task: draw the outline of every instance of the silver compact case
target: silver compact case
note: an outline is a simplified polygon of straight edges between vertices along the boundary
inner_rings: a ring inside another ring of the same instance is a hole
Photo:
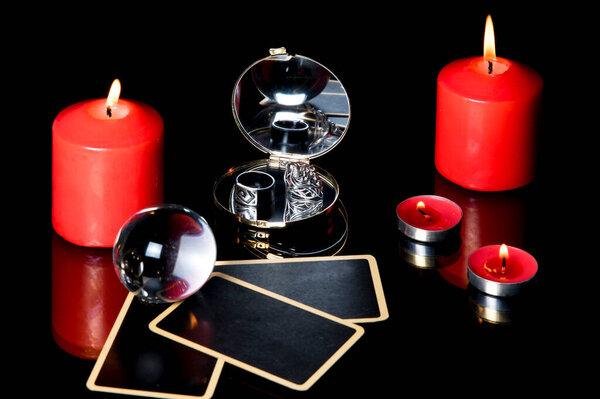
[[[280,228],[325,214],[337,204],[339,193],[338,183],[331,174],[311,163],[313,159],[323,155],[334,148],[346,134],[350,120],[350,104],[345,88],[331,71],[317,62],[304,56],[288,54],[285,48],[269,49],[269,56],[255,62],[244,71],[235,83],[232,98],[232,109],[235,121],[243,135],[257,148],[267,154],[269,158],[252,161],[230,169],[215,182],[213,193],[216,206],[242,223],[261,228]]]

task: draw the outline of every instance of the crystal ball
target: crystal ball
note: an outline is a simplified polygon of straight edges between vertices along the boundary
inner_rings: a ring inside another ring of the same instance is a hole
[[[192,210],[182,206],[167,204],[140,210],[126,221],[119,232],[113,248],[113,258],[115,270],[123,285],[145,303],[170,303],[182,300],[197,292],[206,282],[213,270],[216,259],[216,242],[213,233],[205,219]]]

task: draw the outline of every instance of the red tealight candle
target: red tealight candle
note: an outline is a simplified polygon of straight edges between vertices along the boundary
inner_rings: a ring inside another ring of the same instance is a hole
[[[120,83],[116,79],[107,99],[97,99],[79,102],[66,108],[59,113],[53,122],[52,161],[52,221],[55,231],[68,241],[81,246],[98,247],[112,247],[121,226],[129,217],[141,209],[161,203],[163,198],[163,120],[156,110],[147,105],[131,100],[119,99]]]
[[[460,59],[450,63],[440,71],[437,81],[437,97],[435,163],[438,170],[444,177],[465,188],[483,191],[499,191],[517,188],[529,183],[534,179],[536,138],[543,83],[541,77],[530,67],[504,58],[496,57],[492,21],[487,17],[483,56]]]
[[[420,241],[427,242],[433,242],[442,241],[458,228],[460,222],[462,217],[462,209],[455,203],[446,198],[433,195],[423,195],[409,198],[403,201],[397,206],[396,210],[398,225],[398,229],[410,238]]]
[[[531,281],[536,274],[538,269],[537,262],[533,256],[521,249],[504,245],[490,245],[479,248],[469,256],[467,264],[468,269],[467,272],[469,281],[473,286],[481,291],[494,296],[512,296],[518,294],[527,283]]]

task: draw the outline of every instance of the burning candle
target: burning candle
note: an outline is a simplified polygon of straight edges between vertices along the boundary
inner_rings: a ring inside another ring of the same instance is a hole
[[[487,17],[484,38],[484,55],[456,60],[448,64],[440,71],[437,81],[437,97],[435,163],[440,174],[457,184],[469,189],[484,191],[503,191],[527,185],[534,179],[536,138],[543,83],[541,77],[530,67],[505,58],[496,57],[495,42],[491,17]]]
[[[111,247],[122,224],[132,215],[141,209],[161,203],[163,198],[163,120],[156,110],[145,104],[131,100],[120,99],[120,82],[115,80],[106,99],[96,99],[79,102],[64,109],[55,118],[52,129],[52,221],[55,231],[69,242],[82,246],[97,247]]]
[[[467,272],[469,281],[474,287],[487,294],[497,296],[512,296],[518,294],[526,284],[530,282],[536,274],[538,269],[537,262],[533,256],[521,249],[503,244],[501,245],[490,245],[482,247],[475,251],[469,256],[467,264],[468,269]]]
[[[460,223],[462,216],[462,209],[455,203],[446,198],[433,195],[423,195],[409,198],[401,202],[396,209],[398,229],[408,237],[415,240],[425,242],[438,242],[444,240],[452,233],[456,231]]]

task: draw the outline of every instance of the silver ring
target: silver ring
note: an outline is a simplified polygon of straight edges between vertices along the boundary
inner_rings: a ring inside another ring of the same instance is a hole
[[[247,171],[240,174],[236,177],[235,194],[235,201],[242,205],[251,206],[257,206],[265,200],[271,200],[271,195],[275,182],[274,178],[269,173],[258,171]]]
[[[238,214],[250,220],[265,219],[269,217],[272,210],[275,180],[270,174],[260,171],[246,171],[237,176],[233,194],[234,206],[234,211]]]

